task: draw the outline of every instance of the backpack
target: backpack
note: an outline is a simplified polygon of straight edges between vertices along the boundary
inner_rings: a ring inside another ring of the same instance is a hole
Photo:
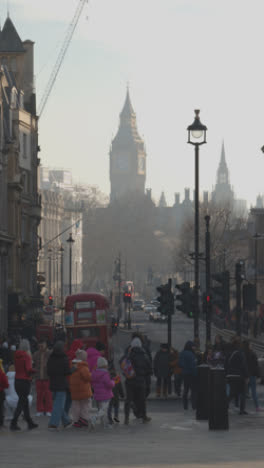
[[[120,367],[122,372],[126,379],[131,379],[136,376],[135,371],[131,362],[125,355],[120,361]]]

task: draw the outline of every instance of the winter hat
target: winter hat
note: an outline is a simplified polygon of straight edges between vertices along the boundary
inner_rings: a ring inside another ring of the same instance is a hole
[[[11,352],[16,351],[16,345],[11,345],[10,350],[13,351]]]
[[[87,359],[87,355],[86,351],[79,349],[76,352],[76,356],[77,360],[85,361],[85,363]]]
[[[131,342],[131,348],[140,347],[140,348],[142,347],[142,343],[140,339],[137,337],[135,337]]]
[[[6,341],[2,343],[2,348],[4,349],[8,349],[8,344]]]
[[[30,350],[30,345],[29,340],[26,339],[22,339],[20,342],[19,346],[19,350],[26,351],[24,352],[29,352]]]
[[[98,370],[100,368],[104,368],[108,366],[108,363],[106,359],[102,357],[99,357],[97,361],[97,366]]]

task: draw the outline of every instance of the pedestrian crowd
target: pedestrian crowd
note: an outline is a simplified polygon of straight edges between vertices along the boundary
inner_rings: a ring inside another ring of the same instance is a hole
[[[143,347],[143,337],[132,337],[131,343],[125,351],[121,361],[126,361],[133,370],[133,375],[124,373],[122,378],[116,370],[114,362],[108,362],[105,356],[105,345],[98,341],[95,346],[84,350],[82,340],[74,340],[69,350],[66,351],[64,340],[55,342],[53,348],[49,349],[45,340],[39,342],[36,350],[33,354],[28,339],[21,339],[17,347],[10,352],[11,348],[6,339],[0,344],[0,427],[4,425],[5,420],[10,420],[10,431],[20,431],[19,419],[22,412],[29,430],[37,428],[38,424],[32,419],[30,411],[32,400],[31,389],[33,378],[35,382],[36,398],[36,417],[45,416],[49,417],[48,430],[56,431],[61,425],[65,428],[72,426],[76,428],[89,427],[93,430],[98,423],[105,428],[112,428],[113,424],[120,422],[119,415],[120,398],[125,398],[125,424],[129,424],[129,417],[131,408],[137,418],[146,423],[150,421],[146,411],[146,398],[150,390],[150,378],[152,373],[151,354]],[[96,412],[92,411],[92,406],[96,406]]]
[[[151,380],[153,373],[156,379],[156,398],[166,398],[173,392],[182,399],[184,411],[188,409],[190,399],[192,408],[196,410],[197,398],[198,366],[202,364],[225,369],[226,377],[228,402],[234,401],[241,415],[246,414],[246,399],[250,390],[257,411],[261,410],[258,399],[256,382],[259,375],[258,360],[248,341],[241,342],[240,338],[234,336],[230,342],[226,344],[218,334],[213,345],[208,345],[204,354],[200,350],[199,341],[187,341],[181,353],[163,342],[152,360],[148,339],[136,332],[119,362],[120,374],[116,369],[114,362],[107,362],[104,344],[98,341],[95,346],[84,350],[82,340],[74,340],[69,350],[66,350],[64,341],[57,341],[51,350],[45,340],[39,342],[33,353],[28,339],[20,339],[18,347],[3,340],[0,347],[0,427],[4,425],[4,420],[10,420],[10,431],[20,431],[19,418],[22,412],[29,430],[39,427],[30,414],[32,402],[31,385],[34,378],[36,393],[36,417],[45,416],[49,417],[48,430],[57,431],[61,424],[64,428],[73,426],[77,429],[84,427],[95,428],[98,424],[107,429],[120,422],[119,416],[120,398],[124,399],[124,424],[129,424],[131,412],[144,423],[148,423],[151,419],[147,413],[147,406],[146,402],[151,390]],[[91,410],[96,406],[96,412]]]

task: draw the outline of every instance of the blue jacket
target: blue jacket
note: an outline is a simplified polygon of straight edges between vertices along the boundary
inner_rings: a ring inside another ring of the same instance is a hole
[[[196,358],[193,352],[188,350],[185,350],[180,353],[179,364],[179,365],[182,369],[182,375],[189,375],[196,376],[197,374],[197,367]]]

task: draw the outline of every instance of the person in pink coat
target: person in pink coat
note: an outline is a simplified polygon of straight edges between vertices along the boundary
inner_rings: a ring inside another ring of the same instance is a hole
[[[90,372],[91,372],[97,368],[97,362],[98,358],[105,355],[105,345],[102,343],[98,341],[97,343],[96,341],[95,347],[91,347],[86,350],[87,354],[87,361]]]
[[[92,427],[95,427],[97,420],[100,419],[101,423],[104,428],[113,426],[108,424],[107,412],[109,403],[113,396],[112,388],[113,388],[115,384],[114,380],[112,380],[108,371],[108,363],[106,359],[100,356],[97,361],[97,369],[92,372],[92,385],[94,392],[94,398],[97,403],[98,410],[96,415],[92,417],[91,422]]]

